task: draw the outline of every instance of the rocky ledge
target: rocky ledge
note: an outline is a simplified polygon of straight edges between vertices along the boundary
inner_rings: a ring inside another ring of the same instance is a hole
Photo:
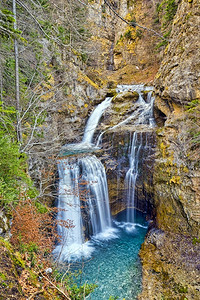
[[[188,299],[198,300],[200,293],[200,240],[193,238],[190,236],[184,236],[180,234],[175,234],[167,232],[164,232],[158,229],[151,229],[147,235],[146,239],[140,251],[140,256],[143,266],[143,291],[138,298],[139,300],[156,299],[154,300],[161,299],[180,299],[184,300]]]

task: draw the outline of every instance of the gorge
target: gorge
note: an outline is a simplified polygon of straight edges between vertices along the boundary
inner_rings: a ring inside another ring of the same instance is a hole
[[[198,300],[200,291],[200,244],[199,135],[200,98],[199,63],[199,28],[200,20],[198,0],[87,0],[17,1],[17,11],[13,19],[12,2],[2,0],[0,4],[0,37],[1,41],[0,64],[0,162],[1,166],[0,175],[0,253],[0,298],[5,299],[91,299],[98,300],[110,298],[150,300],[157,299]],[[61,274],[56,270],[74,262],[84,264],[82,276],[77,286],[72,284],[65,271]],[[93,291],[87,285],[91,278],[90,273],[99,286]],[[53,247],[54,264],[48,260]],[[17,89],[16,70],[18,64],[19,85]],[[17,56],[14,46],[17,42],[19,51]]]

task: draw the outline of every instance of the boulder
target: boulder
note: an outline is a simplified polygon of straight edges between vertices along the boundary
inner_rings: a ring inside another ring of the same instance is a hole
[[[139,94],[135,91],[131,92],[133,91],[126,91],[122,92],[116,95],[116,97],[114,97],[112,101],[113,101],[113,103],[121,102],[130,101],[136,102],[138,100]]]

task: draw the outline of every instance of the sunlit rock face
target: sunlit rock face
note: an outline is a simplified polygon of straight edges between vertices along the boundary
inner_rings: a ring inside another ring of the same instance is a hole
[[[199,107],[200,90],[199,89],[199,66],[200,54],[198,50],[199,46],[199,35],[198,31],[199,17],[198,11],[199,7],[198,1],[195,0],[190,3],[187,1],[182,1],[178,8],[177,13],[174,19],[170,39],[171,40],[165,52],[166,53],[156,76],[155,84],[157,97],[155,103],[157,117],[159,120],[159,113],[165,124],[165,126],[158,131],[158,144],[159,154],[156,161],[154,178],[155,194],[155,200],[157,208],[157,220],[159,227],[166,230],[195,235],[199,235],[200,212],[199,173],[199,137],[199,131],[198,127],[200,114]]]
[[[165,54],[158,72],[156,76],[155,85],[158,95],[163,99],[168,100],[181,105],[184,105],[193,99],[200,98],[199,64],[200,56],[199,48],[200,44],[199,39],[199,0],[194,0],[192,1],[182,1],[178,8],[177,13],[173,21],[172,31],[170,37],[170,42],[165,51]]]
[[[155,118],[160,127],[157,131],[157,141],[158,145],[155,160],[154,176],[153,180],[156,218],[156,225],[159,229],[151,229],[140,252],[143,265],[143,291],[138,299],[157,299],[161,298],[174,299],[199,299],[199,249],[200,211],[200,187],[199,156],[199,120],[200,116],[199,93],[199,79],[198,75],[199,69],[199,35],[198,31],[199,17],[199,0],[192,1],[181,1],[174,19],[170,38],[170,42],[165,51],[165,55],[155,79],[156,94],[155,107]]]
[[[159,52],[155,51],[156,44],[159,42],[159,38],[150,31],[137,28],[131,27],[114,13],[113,10],[117,12],[119,16],[123,18],[128,22],[136,22],[142,26],[159,31],[161,26],[155,22],[156,18],[156,1],[133,1],[119,0],[112,2],[105,2],[97,0],[98,1],[92,1],[91,6],[88,7],[88,16],[87,18],[91,33],[91,38],[88,44],[89,49],[95,53],[88,62],[93,69],[92,73],[88,70],[89,77],[95,79],[100,75],[101,80],[104,81],[107,79],[116,81],[118,83],[134,83],[138,82],[145,83],[152,81],[158,69],[160,56]]]
[[[180,234],[176,234],[153,229],[148,233],[144,243],[140,251],[140,256],[143,266],[143,291],[138,298],[139,300],[154,299],[160,299],[163,297],[170,299],[193,299],[197,300],[199,297],[199,279],[200,267],[199,263],[200,257],[200,244],[192,240],[190,236],[184,236]]]

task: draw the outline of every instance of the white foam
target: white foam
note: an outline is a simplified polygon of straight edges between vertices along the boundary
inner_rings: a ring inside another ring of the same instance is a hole
[[[144,90],[147,91],[145,90],[153,91],[153,87],[151,86],[147,86],[140,84],[138,85],[117,85],[116,92],[117,90],[117,94],[118,93],[125,91],[135,91],[140,92]]]
[[[99,233],[92,237],[92,238],[94,241],[99,240],[108,240],[116,238],[118,238],[118,234],[117,236],[118,230],[115,228],[109,227],[104,231]]]
[[[56,247],[53,252],[54,255],[59,262],[63,262],[68,261],[68,262],[72,261],[76,261],[82,259],[82,258],[86,259],[90,258],[92,254],[95,249],[90,241],[89,241],[82,244],[77,244],[75,243],[70,245],[66,247],[67,246],[64,247],[61,245],[56,246]]]
[[[138,227],[145,228],[145,229],[149,227],[147,226],[146,226],[136,223],[124,222],[120,222],[114,221],[114,223],[115,223],[117,227],[121,228],[127,232],[128,233],[134,232],[137,226]]]

